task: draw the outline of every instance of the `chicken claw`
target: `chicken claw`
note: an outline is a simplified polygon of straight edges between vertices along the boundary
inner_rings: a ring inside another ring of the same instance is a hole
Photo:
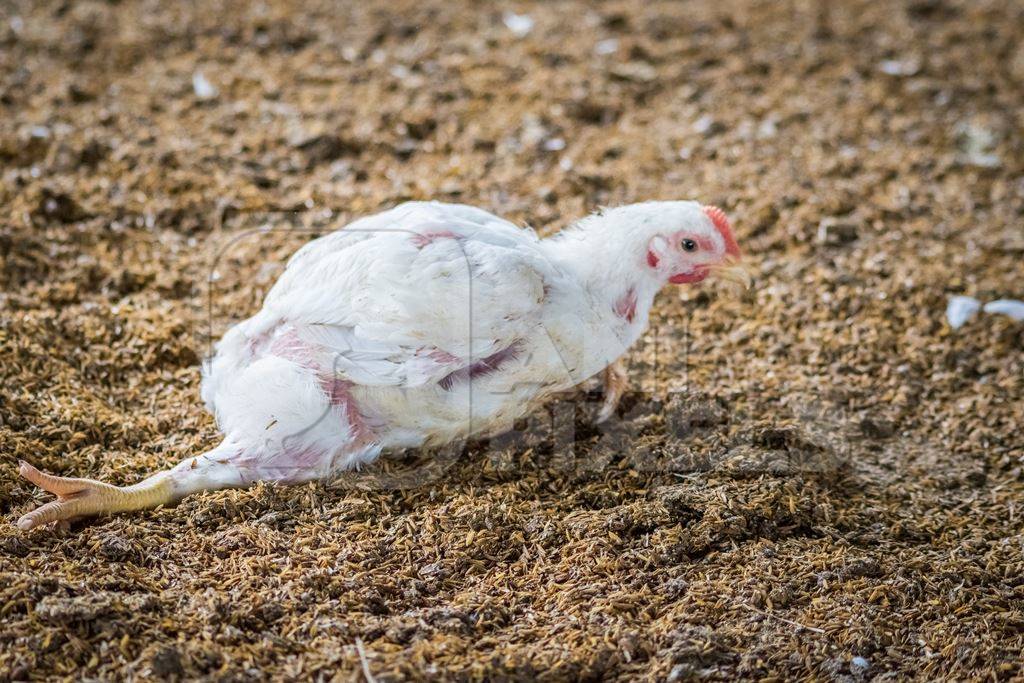
[[[607,366],[603,373],[604,388],[605,394],[602,406],[594,423],[599,424],[608,420],[615,412],[621,399],[629,384],[625,366],[620,359]]]
[[[59,477],[42,472],[28,463],[21,461],[19,471],[20,475],[37,486],[57,496],[57,500],[45,504],[16,521],[19,528],[27,531],[51,522],[70,520],[86,516],[128,511],[156,506],[173,500],[173,485],[168,473],[163,472],[131,486],[119,487],[90,479]]]

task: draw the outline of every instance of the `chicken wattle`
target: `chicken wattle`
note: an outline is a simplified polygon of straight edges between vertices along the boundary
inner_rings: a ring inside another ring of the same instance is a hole
[[[610,417],[627,383],[618,360],[645,330],[655,294],[668,283],[696,283],[712,274],[743,281],[738,248],[725,215],[719,209],[685,201],[643,203],[601,211],[546,239],[482,210],[463,205],[415,201],[358,221],[304,246],[294,255],[257,314],[229,330],[204,368],[202,397],[225,437],[218,446],[130,487],[116,487],[91,480],[51,476],[22,462],[21,475],[59,497],[18,520],[22,530],[75,517],[153,507],[204,490],[245,486],[261,479],[292,483],[329,478],[394,448],[429,447],[505,430],[547,398],[604,371],[606,396],[598,419]]]

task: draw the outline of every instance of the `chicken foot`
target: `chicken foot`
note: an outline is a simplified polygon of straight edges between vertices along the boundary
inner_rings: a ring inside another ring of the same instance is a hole
[[[624,363],[620,360],[616,360],[603,371],[604,399],[595,421],[598,424],[605,422],[614,414],[622,397],[629,385],[628,377]]]
[[[91,479],[62,477],[45,473],[25,462],[20,462],[19,474],[37,486],[57,496],[57,500],[45,504],[20,518],[16,524],[23,530],[28,530],[56,521],[68,521],[82,517],[110,513],[131,511],[155,507],[175,500],[173,483],[169,472],[160,472],[132,486],[118,487]]]

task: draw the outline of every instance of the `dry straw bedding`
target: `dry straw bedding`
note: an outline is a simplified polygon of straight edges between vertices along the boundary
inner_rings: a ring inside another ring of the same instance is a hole
[[[599,396],[581,390],[555,407],[576,409],[572,446],[539,428],[514,438],[475,445],[413,489],[374,488],[368,474],[334,484],[210,493],[162,510],[29,534],[0,527],[0,679],[107,678],[569,679],[1020,678],[1024,631],[1023,324],[990,315],[952,333],[940,318],[947,295],[1018,296],[1022,293],[1024,10],[1012,1],[598,3],[517,4],[534,23],[522,37],[507,27],[499,5],[451,2],[186,4],[126,1],[114,3],[7,2],[0,9],[0,258],[0,509],[9,521],[44,499],[14,475],[19,457],[56,472],[126,483],[214,444],[217,431],[198,401],[199,367],[211,334],[255,308],[287,255],[311,233],[413,197],[466,201],[551,231],[601,204],[692,196],[726,208],[758,274],[757,287],[741,297],[710,288],[663,295],[652,328],[630,360],[636,389],[612,431],[597,431],[587,421]],[[197,69],[217,89],[213,98],[197,99],[191,82]],[[383,470],[418,471],[424,456],[409,453]]]

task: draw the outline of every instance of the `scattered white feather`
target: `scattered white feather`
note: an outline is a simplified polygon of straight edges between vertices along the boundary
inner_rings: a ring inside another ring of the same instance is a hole
[[[950,326],[954,329],[958,329],[977,313],[981,306],[980,302],[972,297],[964,296],[954,296],[949,299],[946,311],[947,320]]]
[[[857,674],[863,675],[870,667],[869,661],[863,657],[857,656],[852,658],[850,665],[851,672]]]
[[[999,168],[1002,164],[1002,160],[997,150],[998,137],[992,129],[973,121],[966,121],[957,125],[956,130],[961,160],[967,164],[984,168]]]
[[[705,135],[709,133],[714,129],[716,122],[712,115],[704,114],[695,121],[693,125],[694,131],[701,135]]]
[[[198,99],[206,101],[216,98],[219,94],[218,89],[212,84],[208,80],[201,71],[196,71],[193,75],[192,82],[194,93]]]
[[[1017,321],[1024,321],[1024,301],[1009,299],[999,299],[983,305],[977,299],[967,296],[954,296],[949,299],[946,311],[947,320],[953,329],[958,329],[982,309],[985,313],[1006,315]]]
[[[546,151],[558,151],[563,150],[566,146],[565,140],[561,138],[556,137],[546,140],[543,144],[543,146]]]
[[[879,70],[888,75],[895,76],[912,76],[918,73],[920,69],[920,63],[914,59],[902,60],[894,60],[883,60],[879,65]]]
[[[983,310],[987,313],[994,313],[1007,315],[1017,321],[1024,320],[1024,301],[1008,299],[1001,299],[985,304]]]
[[[770,117],[764,120],[758,125],[757,132],[757,137],[763,139],[767,139],[775,137],[778,131],[776,118]]]
[[[529,15],[523,14],[518,14],[511,12],[506,12],[503,17],[503,21],[505,25],[512,33],[521,38],[526,36],[532,31],[535,22]]]

